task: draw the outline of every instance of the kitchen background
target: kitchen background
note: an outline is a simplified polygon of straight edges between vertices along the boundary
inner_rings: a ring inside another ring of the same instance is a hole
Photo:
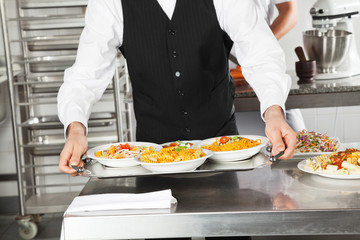
[[[342,142],[360,142],[360,136],[360,104],[359,106],[349,107],[319,108],[301,109],[308,130],[312,130],[328,134],[330,136],[338,136]],[[8,93],[6,83],[0,81],[0,102],[5,101],[5,105],[7,106],[5,119],[0,122],[0,174],[15,174],[16,172],[14,151],[10,111]],[[296,27],[286,36],[279,41],[285,52],[287,61],[287,67],[289,71],[294,70],[297,59],[294,50],[296,46],[302,46],[302,32],[312,28],[309,10],[316,0],[298,0],[299,6],[299,21]],[[18,194],[17,183],[14,179],[7,181],[0,181],[0,205],[3,206],[2,199],[15,199]],[[354,21],[355,34],[358,48],[360,49],[360,18],[356,18]],[[58,176],[59,179],[53,179],[50,181],[67,181],[71,183],[78,181],[85,182],[85,178],[77,178]],[[15,0],[6,0],[6,5],[11,7],[13,15],[9,14],[8,18],[15,16]],[[9,26],[9,31],[12,36],[16,36],[18,30],[14,21]],[[0,213],[3,211],[14,211],[10,208],[0,208]],[[2,46],[2,37],[1,40],[0,55],[5,55]],[[15,200],[13,207],[17,208]],[[53,9],[54,13],[59,10]],[[16,48],[12,51],[16,53]]]

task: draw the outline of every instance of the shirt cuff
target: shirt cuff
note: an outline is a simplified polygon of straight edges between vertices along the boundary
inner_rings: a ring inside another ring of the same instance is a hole
[[[66,122],[64,124],[64,136],[66,140],[67,138],[67,130],[69,126],[72,122],[79,122],[83,124],[85,128],[85,134],[87,137],[88,133],[88,126],[87,122],[88,120],[81,114],[72,114],[71,119],[66,120]]]
[[[264,115],[265,111],[270,107],[276,105],[280,106],[282,109],[285,119],[286,119],[286,111],[285,104],[282,102],[280,101],[278,102],[274,101],[276,102],[271,102],[261,103],[260,109],[261,113],[261,117],[265,123]]]

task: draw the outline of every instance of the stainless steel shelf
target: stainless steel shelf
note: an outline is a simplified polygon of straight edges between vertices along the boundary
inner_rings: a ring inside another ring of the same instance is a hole
[[[37,37],[25,38],[21,40],[15,41],[18,42],[22,42],[27,44],[29,50],[32,51],[46,51],[67,50],[77,50],[80,35],[74,34],[76,35],[69,35],[47,36],[41,36]]]
[[[62,72],[66,69],[70,67],[74,64],[76,57],[76,55],[59,55],[55,56],[47,56],[33,57],[27,58],[20,60],[15,60],[14,63],[21,64],[29,64],[30,72],[34,73],[49,72]]]
[[[74,198],[78,195],[78,192],[67,192],[66,194],[62,193],[40,194],[42,195],[33,195],[25,202],[26,206],[27,214],[51,213],[58,212],[65,212],[65,211]]]
[[[56,169],[56,162],[47,162],[49,155],[57,159],[65,143],[63,128],[57,116],[53,116],[57,101],[57,92],[63,81],[63,71],[73,65],[75,61],[81,31],[85,24],[83,7],[87,6],[87,0],[15,0],[16,16],[11,18],[6,17],[7,8],[5,0],[0,0],[1,20],[8,66],[9,71],[18,74],[8,81],[13,87],[10,96],[11,101],[12,123],[14,131],[17,174],[19,185],[20,215],[60,212],[64,211],[77,193],[71,194],[75,185],[77,190],[81,184],[70,181],[63,184],[48,184],[46,176],[52,174],[56,178],[61,173],[46,172],[52,168]],[[95,113],[90,118],[88,125],[91,130],[87,136],[89,148],[108,143],[134,140],[132,116],[133,116],[130,81],[128,75],[125,61],[122,57],[117,63],[116,72],[114,79],[107,88],[99,105],[95,106]],[[8,35],[8,29],[14,26],[18,29],[17,40]],[[48,186],[64,192],[57,194],[43,194]],[[12,53],[11,49],[16,49],[22,54],[20,58]],[[51,8],[62,8],[59,12]],[[108,111],[102,114],[97,111]],[[47,109],[51,109],[51,113],[47,113]],[[46,164],[42,164],[42,160],[46,160]],[[17,48],[9,47],[16,44]],[[43,171],[37,170],[46,167]],[[102,108],[103,103],[107,106]]]
[[[52,156],[59,155],[65,143],[65,138],[63,134],[55,134],[51,135],[46,135],[38,136],[34,137],[32,141],[26,144],[20,146],[29,150],[30,150],[31,154],[35,156]],[[117,142],[117,133],[114,131],[105,131],[103,132],[89,132],[87,139],[89,148],[97,146],[103,144]]]
[[[54,30],[67,29],[82,28],[85,26],[85,22],[83,18],[79,18],[73,17],[75,18],[67,18],[53,19],[38,19],[28,20],[30,21],[21,20],[21,26],[22,30],[26,31],[43,30]]]
[[[22,1],[19,7],[22,9],[30,9],[49,8],[55,8],[74,7],[82,7],[86,6],[88,1],[86,0],[64,0],[60,1],[48,0],[25,0],[27,1]]]
[[[62,124],[59,120],[58,116],[53,115],[51,116],[46,116],[32,117],[26,121],[19,125],[22,127],[34,130],[47,129],[59,129],[64,128]],[[95,113],[91,114],[88,124],[89,127],[101,127],[113,125],[116,121],[116,116],[114,112],[97,112],[99,113]]]

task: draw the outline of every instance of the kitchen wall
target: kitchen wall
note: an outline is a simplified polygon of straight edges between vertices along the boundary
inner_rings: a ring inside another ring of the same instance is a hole
[[[307,129],[327,133],[331,136],[338,136],[344,142],[351,142],[360,141],[360,127],[358,123],[360,122],[360,102],[359,106],[349,107],[323,108],[315,109],[302,109],[302,111]],[[312,6],[317,0],[297,0],[299,7],[299,21],[296,27],[280,41],[280,43],[284,50],[286,55],[287,65],[288,70],[295,70],[295,62],[298,60],[294,51],[295,47],[302,46],[302,32],[308,30],[312,29],[311,17],[309,11]],[[360,17],[354,18],[354,26],[357,45],[359,53],[360,55]]]
[[[331,136],[338,136],[344,142],[360,142],[360,114],[360,106],[354,107],[321,108],[319,109],[302,109],[303,116],[308,129],[317,131],[327,133]],[[311,19],[309,14],[309,10],[316,0],[298,0],[299,4],[300,17],[298,25],[287,35],[280,42],[286,54],[287,62],[287,66],[289,70],[293,70],[297,59],[293,49],[297,46],[302,45],[302,32],[311,28]],[[15,160],[13,151],[12,132],[9,109],[6,121],[0,124],[0,174],[10,174],[16,172],[15,165]],[[15,180],[6,182],[0,182],[0,197],[13,196],[17,196],[17,188]],[[360,18],[356,18],[355,25],[358,48],[360,48]],[[15,23],[11,23],[10,28],[12,36],[17,36]],[[6,0],[7,5],[14,5],[15,0]],[[0,41],[0,55],[3,55],[2,42],[2,38]],[[9,101],[7,96],[5,104],[9,105]],[[12,8],[12,14],[15,14],[15,8]],[[67,181],[76,181],[71,178]],[[13,49],[15,53],[18,49]]]

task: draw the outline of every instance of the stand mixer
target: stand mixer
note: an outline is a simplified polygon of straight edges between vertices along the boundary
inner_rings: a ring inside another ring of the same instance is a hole
[[[358,50],[356,44],[356,40],[354,34],[353,17],[359,16],[360,6],[360,0],[318,0],[311,9],[310,13],[312,17],[312,23],[315,30],[305,31],[303,37],[305,50],[309,58],[315,59],[318,65],[316,79],[332,79],[345,78],[360,75],[360,59]]]

